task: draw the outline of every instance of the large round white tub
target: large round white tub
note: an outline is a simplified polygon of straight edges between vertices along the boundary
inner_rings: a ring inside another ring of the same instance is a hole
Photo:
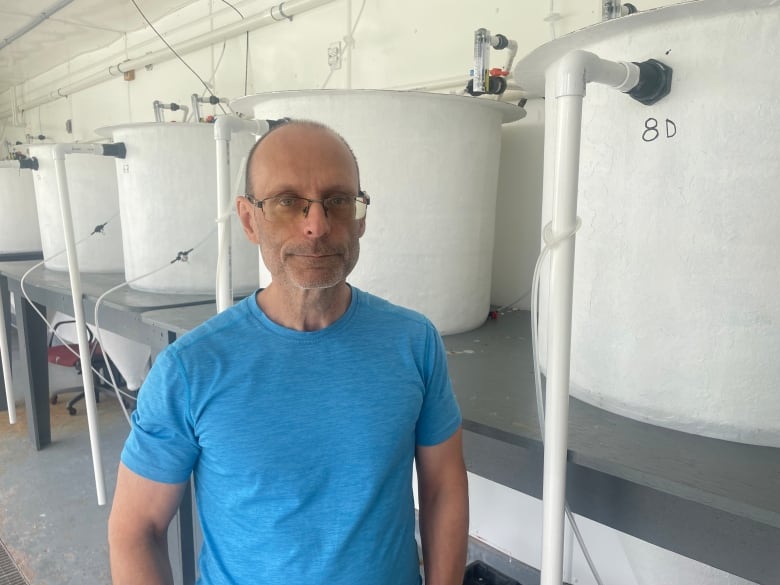
[[[85,272],[123,272],[122,232],[119,211],[114,162],[111,158],[89,154],[73,153],[65,156],[65,165],[75,240],[77,244],[79,270]],[[56,173],[51,144],[29,146],[30,154],[38,159],[39,169],[33,173],[42,245],[46,268],[59,271],[68,271],[68,265]]]
[[[32,174],[30,169],[10,168],[0,168],[0,229],[0,254],[6,254],[37,251],[41,250],[41,243]]]
[[[489,309],[496,197],[502,123],[522,118],[524,111],[516,106],[484,99],[412,92],[363,90],[325,90],[280,92],[244,97],[230,104],[234,110],[262,119],[287,117],[320,121],[337,130],[355,151],[360,167],[362,187],[371,195],[366,232],[361,241],[361,257],[349,281],[363,289],[426,314],[443,334],[470,330],[485,322]]]
[[[780,5],[770,0],[753,0],[737,3],[704,0],[642,13],[597,25],[542,46],[516,66],[516,81],[533,85],[548,66],[573,49],[584,49],[614,61],[660,60],[674,69],[671,95],[648,108],[610,88],[590,83],[584,102],[578,211],[583,223],[576,239],[571,375],[572,395],[614,412],[670,428],[740,442],[780,446],[780,311],[778,243],[780,164],[780,104],[775,97],[780,87],[775,71],[780,57]],[[548,84],[546,117],[548,128],[555,127],[555,98]],[[546,179],[543,224],[550,220],[551,186]],[[546,142],[546,166],[552,163],[553,141]],[[540,330],[545,334],[544,302]],[[542,281],[542,299],[546,298],[546,281]]]
[[[125,274],[132,288],[153,292],[205,294],[215,292],[218,249],[217,240],[217,221],[216,149],[213,124],[140,123],[98,129],[98,133],[124,143],[127,151],[126,158],[115,160],[124,240]],[[258,250],[247,241],[232,212],[232,265],[234,289],[248,291],[258,285]],[[230,144],[231,172],[235,177],[241,174],[242,162],[255,140],[249,133],[234,134]],[[242,192],[243,177],[233,181],[235,194]],[[178,256],[187,259],[172,263]]]

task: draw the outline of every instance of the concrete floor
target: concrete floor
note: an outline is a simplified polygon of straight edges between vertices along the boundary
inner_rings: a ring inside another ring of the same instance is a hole
[[[76,405],[77,415],[69,416],[65,404],[72,394],[63,394],[56,405],[51,406],[52,443],[40,451],[35,450],[27,435],[26,413],[17,388],[17,424],[10,426],[7,412],[0,412],[0,538],[30,585],[104,585],[110,583],[106,526],[116,479],[116,470],[121,450],[129,428],[117,400],[106,394],[102,395],[98,407],[102,460],[104,468],[108,505],[100,507],[97,502],[85,407],[83,401]],[[55,366],[49,366],[52,390],[74,386],[80,383],[80,377],[72,370]],[[16,341],[12,338],[12,354],[16,356]]]

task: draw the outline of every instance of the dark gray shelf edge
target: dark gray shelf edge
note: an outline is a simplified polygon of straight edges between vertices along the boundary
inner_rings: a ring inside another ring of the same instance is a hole
[[[780,583],[780,528],[737,514],[733,514],[655,487],[620,477],[570,461],[567,467],[567,500],[572,511],[589,519],[663,548],[757,583]],[[470,472],[538,499],[542,496],[543,450],[540,442],[465,419],[464,424],[464,455]]]

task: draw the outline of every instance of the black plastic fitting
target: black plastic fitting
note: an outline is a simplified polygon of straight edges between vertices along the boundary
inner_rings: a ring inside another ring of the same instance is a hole
[[[20,168],[23,169],[39,170],[39,166],[37,158],[34,157],[30,158],[24,158],[19,160]]]
[[[500,50],[505,48],[508,46],[509,42],[508,38],[502,34],[493,35],[497,41],[495,48],[496,50]]]
[[[126,147],[125,143],[121,142],[119,143],[103,144],[103,156],[111,156],[122,159],[126,158]]]
[[[286,117],[283,118],[275,120],[266,120],[269,126],[269,131],[274,128],[278,126],[283,125],[290,122],[292,118]]]
[[[626,15],[629,15],[634,14],[638,12],[638,10],[635,5],[629,3],[625,3],[624,2],[623,7],[626,11]]]
[[[208,99],[208,103],[211,105],[216,105],[220,102],[220,98],[212,94],[213,95],[210,95]]]
[[[640,69],[639,81],[635,87],[627,93],[633,98],[645,105],[652,105],[659,101],[670,93],[671,89],[673,69],[658,60],[650,59],[640,63],[635,63]]]
[[[171,103],[170,106],[170,110],[173,111],[178,111],[180,108],[179,104],[175,103]]]
[[[501,95],[507,90],[507,80],[502,76],[489,76],[487,91],[483,92],[475,92],[474,89],[473,79],[469,80],[466,87],[466,92],[473,96],[478,96],[486,94],[493,95]]]

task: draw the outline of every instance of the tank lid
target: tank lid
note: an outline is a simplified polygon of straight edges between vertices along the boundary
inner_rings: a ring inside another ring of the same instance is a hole
[[[614,37],[622,36],[629,40],[634,31],[645,28],[659,31],[659,41],[663,38],[664,24],[676,19],[689,19],[693,27],[697,21],[710,16],[735,12],[744,12],[765,7],[777,7],[777,0],[744,0],[738,3],[731,0],[697,0],[641,11],[630,15],[597,23],[570,33],[540,46],[516,62],[513,72],[513,81],[534,97],[543,97],[545,90],[545,73],[548,68],[570,51],[586,48],[590,45],[609,40]],[[648,56],[633,54],[627,48],[624,55],[599,55],[605,58],[627,61],[643,60]]]
[[[395,97],[406,100],[436,100],[453,104],[466,104],[493,109],[501,113],[503,123],[513,122],[526,116],[526,112],[522,107],[512,104],[491,99],[416,91],[386,90],[352,90],[325,89],[321,90],[294,90],[270,92],[251,95],[235,99],[229,105],[234,112],[253,117],[255,105],[263,102],[280,99],[291,99],[316,96],[363,96],[367,98],[374,97]]]
[[[174,122],[170,121],[168,122],[151,122],[129,123],[111,126],[100,127],[95,130],[95,133],[104,137],[113,138],[115,132],[119,130],[130,130],[140,128],[163,127],[190,130],[203,131],[202,128],[209,128],[213,133],[213,125],[205,123],[196,123]]]

